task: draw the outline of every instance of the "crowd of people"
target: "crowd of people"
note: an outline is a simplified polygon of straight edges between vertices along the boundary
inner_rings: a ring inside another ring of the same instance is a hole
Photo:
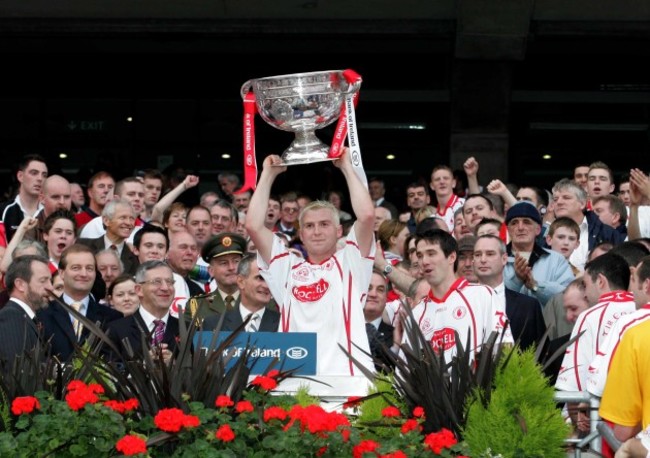
[[[48,343],[51,354],[65,363],[88,336],[87,320],[104,328],[120,354],[107,353],[106,358],[129,358],[156,350],[166,362],[173,358],[181,319],[209,329],[279,332],[311,332],[317,335],[317,375],[361,375],[361,369],[389,371],[412,327],[418,327],[431,346],[448,360],[455,355],[458,343],[470,342],[470,355],[475,355],[492,332],[500,333],[505,343],[516,343],[523,349],[539,345],[549,328],[550,341],[544,342],[546,354],[566,346],[564,358],[551,365],[548,375],[558,390],[587,391],[602,399],[600,414],[625,444],[617,456],[645,456],[644,430],[650,423],[650,386],[645,371],[650,365],[644,348],[650,341],[646,319],[650,305],[650,179],[641,169],[633,169],[616,184],[612,170],[603,162],[577,166],[572,174],[543,189],[494,181],[479,184],[479,163],[470,156],[463,165],[468,188],[460,187],[453,169],[445,165],[433,166],[430,181],[410,183],[404,191],[404,203],[386,201],[384,180],[372,177],[367,183],[354,169],[347,152],[333,162],[345,178],[347,193],[326,189],[317,201],[297,190],[278,196],[273,193],[274,180],[285,170],[278,155],[265,158],[256,190],[239,191],[239,178],[230,172],[219,175],[219,189],[206,191],[191,208],[179,202],[180,195],[199,184],[199,176],[189,175],[163,192],[163,176],[156,170],[118,180],[105,171],[96,171],[84,188],[58,175],[48,175],[48,163],[38,155],[24,156],[16,174],[19,187],[14,198],[0,206],[0,271],[3,291],[0,297],[0,374],[14,370],[20,355],[41,339]],[[579,432],[589,430],[586,405],[566,405],[567,418]]]

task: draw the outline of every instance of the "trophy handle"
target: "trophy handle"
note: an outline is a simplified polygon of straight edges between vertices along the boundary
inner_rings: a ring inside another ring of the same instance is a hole
[[[240,90],[240,94],[243,100],[244,98],[245,100],[246,95],[251,91],[253,82],[255,80],[249,80],[243,84]]]
[[[348,89],[344,92],[347,94],[352,94],[358,92],[361,86],[361,80],[359,80],[349,84]]]

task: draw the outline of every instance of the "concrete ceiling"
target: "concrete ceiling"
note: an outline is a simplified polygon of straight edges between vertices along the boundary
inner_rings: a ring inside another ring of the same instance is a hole
[[[193,115],[192,122],[150,125],[152,135],[181,127],[192,133],[206,126],[238,130],[240,114],[227,119],[212,102],[219,101],[238,110],[238,86],[248,78],[346,65],[364,71],[362,101],[370,107],[364,115],[370,130],[400,118],[426,122],[442,135],[449,135],[449,78],[456,60],[510,62],[517,65],[511,100],[516,103],[513,142],[533,131],[552,130],[553,123],[573,121],[574,128],[599,120],[600,113],[614,112],[609,108],[624,106],[618,119],[638,127],[648,122],[650,78],[643,69],[650,52],[650,3],[646,0],[357,0],[353,1],[329,0],[270,1],[266,0],[117,0],[105,1],[69,0],[63,2],[4,0],[0,5],[0,53],[7,82],[0,90],[0,99],[5,105],[26,110],[25,118],[44,116],[46,120],[25,128],[0,110],[0,127],[24,132],[16,141],[46,131],[40,145],[52,140],[51,124],[65,126],[71,119],[60,106],[76,106],[83,98],[99,108],[98,100],[106,100],[106,111],[137,108],[153,114],[171,106]],[[383,146],[398,135],[394,129],[376,141]],[[26,82],[35,75],[43,78],[37,85]],[[183,135],[171,136],[181,146]],[[583,107],[579,113],[570,109],[577,104]],[[615,125],[610,118],[600,124]],[[5,130],[4,138],[15,138]],[[209,136],[208,147],[216,140]]]

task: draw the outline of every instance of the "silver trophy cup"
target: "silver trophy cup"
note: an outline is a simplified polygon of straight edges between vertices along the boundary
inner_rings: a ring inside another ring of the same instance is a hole
[[[243,99],[252,88],[254,93],[258,112],[265,122],[278,129],[295,133],[295,139],[282,155],[282,165],[304,164],[329,160],[328,154],[330,147],[317,138],[315,131],[332,123],[340,117],[342,105],[347,94],[351,94],[359,90],[362,81],[348,83],[341,70],[283,75],[254,79],[248,81],[242,85],[241,94]]]

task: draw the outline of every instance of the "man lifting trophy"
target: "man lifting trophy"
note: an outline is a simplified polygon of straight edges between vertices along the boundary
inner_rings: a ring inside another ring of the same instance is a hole
[[[278,129],[295,133],[295,138],[292,144],[282,153],[280,165],[285,166],[331,160],[339,158],[347,135],[351,159],[358,174],[362,169],[354,111],[362,78],[353,70],[336,70],[284,75],[249,80],[241,87],[241,94],[244,101],[244,158],[245,182],[242,190],[255,189],[257,177],[255,152],[254,113],[259,113],[263,120]],[[314,135],[316,130],[331,124],[339,119],[331,146],[325,144]]]

